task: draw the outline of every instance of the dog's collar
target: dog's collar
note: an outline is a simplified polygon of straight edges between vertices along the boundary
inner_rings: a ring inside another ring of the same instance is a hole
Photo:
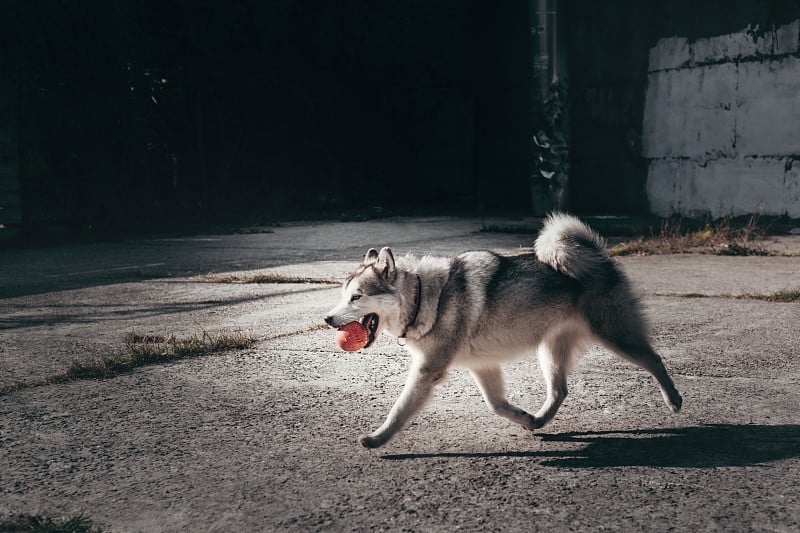
[[[413,326],[417,319],[419,313],[421,298],[421,281],[420,276],[415,274],[417,281],[417,285],[415,299],[415,307],[413,315],[411,319],[405,327],[397,339],[397,343],[401,346],[405,346],[407,341],[407,334],[409,329]]]

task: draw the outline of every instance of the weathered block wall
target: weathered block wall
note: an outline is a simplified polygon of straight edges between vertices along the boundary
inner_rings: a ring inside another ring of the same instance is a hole
[[[748,27],[739,32],[691,40],[679,36],[660,39],[650,50],[642,132],[642,153],[648,164],[646,189],[651,212],[665,216],[677,213],[692,216],[710,214],[715,217],[754,213],[800,217],[800,20],[772,28]]]

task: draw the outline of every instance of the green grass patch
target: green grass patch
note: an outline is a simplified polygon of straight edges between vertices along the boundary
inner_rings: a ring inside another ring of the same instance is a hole
[[[242,276],[231,274],[214,274],[213,273],[194,277],[193,279],[201,282],[212,283],[249,284],[313,284],[340,285],[340,281],[330,279],[289,276],[273,273],[262,273]]]
[[[93,525],[91,521],[83,516],[54,518],[39,515],[19,514],[0,519],[0,532],[7,533],[27,532],[44,533],[101,533],[101,530]]]
[[[621,243],[609,249],[610,256],[632,256],[695,253],[704,253],[734,256],[773,255],[757,245],[757,241],[764,237],[764,232],[758,226],[758,217],[752,216],[743,227],[733,227],[729,218],[707,223],[701,228],[692,230],[691,224],[679,219],[664,221],[659,231],[650,235]]]

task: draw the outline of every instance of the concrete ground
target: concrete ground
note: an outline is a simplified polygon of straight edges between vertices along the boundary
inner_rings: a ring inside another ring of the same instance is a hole
[[[642,295],[655,342],[685,399],[682,413],[671,415],[649,375],[597,348],[592,348],[570,376],[570,395],[552,424],[532,434],[488,412],[467,373],[456,369],[414,423],[383,448],[371,452],[357,445],[357,435],[379,426],[404,382],[407,357],[388,337],[366,351],[345,354],[336,347],[331,329],[259,341],[254,348],[141,368],[113,378],[30,387],[0,395],[0,514],[85,515],[105,531],[410,530],[798,531],[800,522],[800,305],[733,299],[727,296],[800,288],[800,257],[731,257],[680,255],[619,259]],[[125,333],[190,335],[242,327],[264,339],[317,324],[339,295],[336,286],[303,284],[238,285],[201,282],[191,276],[213,272],[271,271],[293,276],[340,279],[359,261],[367,246],[391,245],[395,251],[450,253],[483,247],[512,253],[531,244],[533,235],[480,233],[481,220],[434,218],[347,223],[293,224],[249,235],[217,235],[24,250],[2,250],[0,263],[0,387],[35,382],[64,370],[72,362],[122,352]],[[526,409],[537,410],[545,392],[535,360],[507,365],[508,398]],[[800,250],[800,236],[770,244]]]

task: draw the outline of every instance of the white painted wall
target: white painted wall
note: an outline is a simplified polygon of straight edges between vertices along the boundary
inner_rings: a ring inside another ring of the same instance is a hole
[[[748,28],[736,33],[691,41],[680,37],[663,38],[650,50],[648,80],[645,103],[642,140],[643,154],[649,161],[647,191],[651,211],[662,216],[677,214],[696,216],[710,214],[715,217],[756,213],[800,217],[800,20],[765,33]]]

